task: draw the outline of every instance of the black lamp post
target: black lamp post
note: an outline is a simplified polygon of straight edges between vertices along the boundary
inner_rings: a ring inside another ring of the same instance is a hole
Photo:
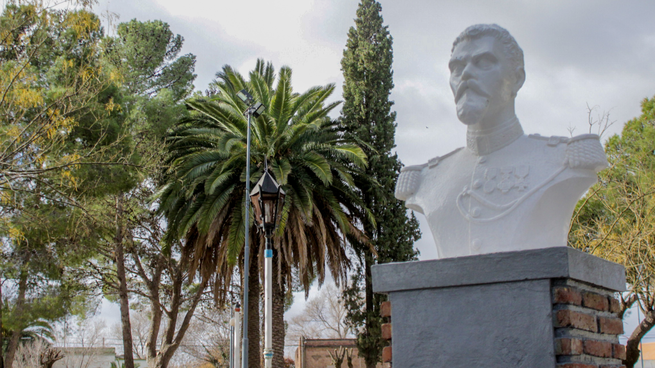
[[[274,230],[278,224],[284,202],[285,193],[274,179],[266,168],[262,176],[250,194],[252,204],[254,208],[255,220],[260,228],[264,231],[266,241],[265,258],[265,343],[264,348],[265,368],[271,368],[273,355],[272,342],[272,267],[273,251],[271,242],[271,238]]]
[[[249,266],[249,221],[246,219],[245,232],[244,263],[244,281],[243,288],[244,292],[243,301],[243,328],[242,351],[242,368],[248,368],[248,290],[249,276],[248,272]],[[247,118],[247,137],[246,170],[246,194],[250,191],[250,156],[251,136],[250,123],[252,117],[258,118],[267,107],[260,102],[254,103],[254,97],[248,93],[245,88],[236,94],[238,98],[242,100],[248,107],[244,113]],[[249,220],[250,196],[246,195],[245,202],[245,218]]]

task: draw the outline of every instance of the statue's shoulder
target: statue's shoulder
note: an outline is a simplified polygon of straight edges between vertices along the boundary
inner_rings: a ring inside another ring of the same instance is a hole
[[[429,160],[427,164],[427,168],[432,168],[436,167],[440,163],[452,156],[461,151],[464,147],[460,147],[444,155],[435,157]]]
[[[598,135],[594,134],[585,134],[570,138],[567,147],[567,152],[568,166],[572,168],[593,170],[596,172],[608,167],[607,159]]]
[[[461,147],[443,156],[438,156],[431,159],[426,164],[407,166],[402,168],[396,184],[395,194],[396,198],[406,201],[410,197],[415,194],[419,187],[421,182],[421,174],[425,168],[430,169],[436,167],[441,162],[451,156],[460,151],[463,147]]]
[[[592,170],[596,172],[600,171],[608,166],[607,159],[598,135],[594,134],[585,134],[576,136],[571,138],[559,136],[544,137],[537,134],[532,134],[527,137],[535,140],[544,142],[547,146],[556,147],[565,147],[564,153],[566,165],[570,168]]]

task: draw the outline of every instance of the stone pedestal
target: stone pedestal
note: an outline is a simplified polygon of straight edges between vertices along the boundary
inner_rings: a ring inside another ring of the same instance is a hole
[[[567,247],[490,254],[430,261],[385,264],[372,267],[374,292],[389,294],[392,311],[392,356],[394,368],[424,367],[501,368],[519,367],[526,368],[575,368],[620,367],[625,351],[618,343],[618,336],[622,331],[622,322],[615,316],[619,305],[613,297],[614,292],[625,290],[625,272],[623,266],[621,266]]]

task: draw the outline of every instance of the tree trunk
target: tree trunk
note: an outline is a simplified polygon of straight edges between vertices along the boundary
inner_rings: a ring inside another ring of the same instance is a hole
[[[260,335],[260,297],[259,262],[259,244],[252,241],[250,264],[248,268],[249,276],[248,289],[248,368],[260,368],[262,355],[260,343],[261,336]],[[258,239],[258,237],[252,237],[252,239]]]
[[[53,348],[48,348],[39,355],[39,361],[41,365],[41,368],[52,368],[55,363],[60,360],[64,358],[64,356],[61,350]]]
[[[352,350],[347,353],[347,364],[348,368],[354,368],[352,360]]]
[[[365,333],[367,337],[375,336],[376,324],[376,320],[374,320],[374,299],[372,283],[371,267],[374,263],[373,255],[368,249],[365,253],[365,313],[366,317],[365,324]],[[365,356],[366,368],[375,368],[380,357],[376,353],[378,349],[375,349],[369,341],[369,350]],[[366,233],[370,235],[370,232]]]
[[[161,307],[158,303],[151,303],[151,309],[152,317],[148,340],[146,347],[147,352],[146,353],[147,358],[154,358],[157,354],[157,343],[159,332],[161,327],[161,323],[163,314]]]
[[[175,335],[179,311],[182,301],[181,290],[183,281],[182,278],[182,273],[179,268],[175,268],[173,272],[171,272],[172,282],[172,290],[173,294],[170,303],[170,310],[167,314],[168,318],[168,322],[160,348],[154,360],[154,368],[166,368],[179,345],[179,341],[175,339]]]
[[[163,315],[163,312],[160,304],[151,301],[151,308],[152,318],[150,326],[148,341],[146,345],[146,358],[148,367],[155,367],[159,364],[159,360],[157,355],[158,351],[157,348],[157,343]],[[159,298],[159,289],[160,288],[156,287],[157,294],[157,298]]]
[[[208,279],[202,281],[187,310],[182,321],[178,328],[177,318],[169,318],[167,329],[165,333],[165,338],[159,351],[154,358],[148,360],[149,367],[154,368],[167,368],[176,351],[179,347],[190,324],[193,315],[197,306],[200,301],[208,283]],[[182,286],[184,279],[184,274],[179,269],[174,273],[175,277],[173,291],[173,296],[171,300],[171,314],[177,316],[184,300],[182,296]]]
[[[272,290],[273,294],[272,307],[272,341],[274,356],[273,354],[272,367],[275,368],[284,368],[285,327],[284,322],[285,295],[286,287],[285,283],[286,279],[283,275],[280,275],[280,268],[278,256],[276,253],[276,258],[273,258],[273,264],[272,271],[273,277]]]
[[[162,344],[162,346],[157,354],[154,359],[150,360],[148,366],[151,368],[166,368],[170,362],[175,352],[179,346],[179,344]]]
[[[117,271],[117,275],[119,283],[119,291],[118,289],[120,304],[121,320],[123,340],[125,368],[134,368],[133,345],[129,312],[129,298],[127,288],[127,284],[125,266],[125,257],[123,245],[124,239],[122,220],[122,196],[116,196],[116,215],[115,219],[116,223],[115,246],[115,252]]]
[[[630,336],[626,344],[626,358],[622,363],[628,368],[634,368],[635,364],[639,359],[640,351],[639,346],[643,336],[651,330],[655,324],[655,310],[651,310],[644,313],[644,318]]]
[[[154,360],[157,354],[157,346],[159,334],[161,327],[163,312],[162,306],[160,300],[160,286],[165,263],[167,262],[167,259],[161,255],[156,259],[156,263],[152,272],[152,280],[148,277],[147,273],[142,264],[138,254],[132,254],[135,263],[138,270],[138,274],[146,285],[149,294],[148,296],[151,306],[151,318],[148,339],[146,343],[146,359],[149,365],[151,360]]]
[[[28,255],[20,272],[18,288],[18,297],[16,303],[15,312],[14,316],[18,322],[16,328],[12,331],[6,353],[6,362],[5,366],[8,368],[12,368],[15,355],[22,333],[22,320],[23,308],[25,301],[28,275],[25,269],[24,269],[29,261],[29,257]]]
[[[10,336],[7,350],[6,355],[6,364],[7,368],[12,368],[15,355],[21,335],[21,329],[16,329],[11,332]]]

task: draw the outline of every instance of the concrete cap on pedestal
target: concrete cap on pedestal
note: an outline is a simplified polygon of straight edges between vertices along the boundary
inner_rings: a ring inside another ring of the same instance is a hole
[[[543,279],[568,278],[584,282],[615,291],[626,291],[625,269],[620,265],[568,247],[555,247],[542,249],[498,253],[425,261],[381,264],[372,267],[373,285],[374,292],[383,293],[432,288],[440,288],[517,281]]]

